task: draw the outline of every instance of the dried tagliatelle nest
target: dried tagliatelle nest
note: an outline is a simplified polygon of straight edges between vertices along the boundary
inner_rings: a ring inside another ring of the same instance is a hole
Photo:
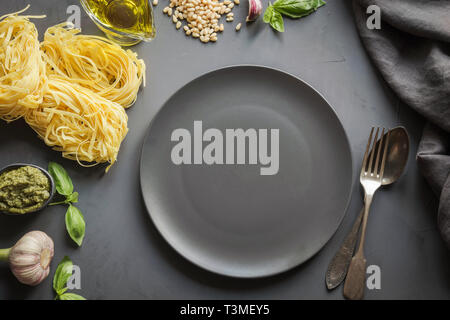
[[[105,38],[80,34],[79,30],[66,23],[51,27],[46,31],[43,42],[39,44],[36,28],[29,18],[42,18],[46,16],[18,16],[29,7],[21,11],[0,17],[0,119],[11,121],[23,117],[46,144],[61,152],[64,157],[78,161],[83,167],[106,162],[110,163],[106,170],[116,161],[120,146],[128,131],[126,114],[124,108],[130,107],[135,101],[141,84],[145,82],[145,64],[132,50],[125,50]]]
[[[42,100],[43,93],[46,88],[46,83],[45,64],[42,59],[39,47],[38,34],[34,24],[28,20],[34,17],[41,18],[44,16],[18,16],[23,10],[16,13],[0,17],[0,119],[7,121],[12,121],[22,117],[31,109],[37,108]]]
[[[55,75],[89,89],[109,100],[118,103],[126,108],[131,106],[135,102],[140,85],[145,79],[145,64],[143,60],[137,58],[137,54],[129,50],[124,50],[118,45],[103,37],[80,34],[81,30],[72,28],[66,23],[47,28],[41,47],[44,59],[47,64],[47,74]]]
[[[120,145],[127,133],[127,116],[123,107],[116,103],[102,97],[90,90],[62,79],[50,77],[48,83],[49,89],[45,93],[41,105],[36,109],[26,114],[25,120],[38,134],[41,139],[49,146],[62,153],[64,157],[81,162],[95,163],[109,162],[113,164],[116,160]]]

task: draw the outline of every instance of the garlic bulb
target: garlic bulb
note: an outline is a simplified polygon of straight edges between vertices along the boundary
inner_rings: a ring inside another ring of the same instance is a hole
[[[50,269],[50,263],[54,254],[54,245],[52,240],[46,233],[39,231],[33,231],[24,235],[12,248],[0,250],[0,259],[7,259],[10,265],[10,269],[15,276],[21,283],[32,286],[38,285],[40,283],[48,276]]]
[[[250,22],[256,20],[260,15],[262,11],[262,7],[261,0],[249,0],[249,8],[248,15],[246,19],[246,22]]]

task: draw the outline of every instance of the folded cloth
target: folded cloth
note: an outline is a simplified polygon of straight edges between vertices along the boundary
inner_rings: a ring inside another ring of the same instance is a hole
[[[353,6],[357,28],[368,53],[374,63],[386,81],[398,96],[407,104],[426,118],[429,122],[425,127],[418,151],[417,158],[420,170],[439,199],[438,226],[444,240],[450,249],[450,90],[450,0],[353,0]],[[375,4],[380,10],[381,22],[380,29],[370,29],[367,25],[367,19],[374,13],[370,10],[367,14],[367,7]]]

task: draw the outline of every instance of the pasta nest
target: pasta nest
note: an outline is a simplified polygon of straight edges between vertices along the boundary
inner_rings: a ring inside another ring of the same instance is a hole
[[[37,108],[42,101],[43,94],[47,87],[46,86],[47,81],[45,64],[42,58],[38,38],[38,34],[35,25],[25,16],[7,15],[0,18],[0,118],[9,122],[21,118],[31,109]]]
[[[140,86],[145,79],[145,64],[143,60],[137,58],[137,54],[129,50],[124,50],[118,45],[105,38],[91,35],[81,35],[79,29],[71,29],[68,22],[48,28],[45,33],[41,48],[47,67],[47,74],[55,75],[89,89],[109,100],[118,103],[126,108],[134,104]]]
[[[55,150],[62,152],[63,157],[77,161],[81,164],[87,166],[82,162],[95,163],[110,162],[108,169],[116,160],[120,146],[128,131],[127,124],[127,115],[123,107],[116,103],[102,97],[88,89],[61,79],[50,77],[48,81],[49,90],[45,92],[42,102],[39,107],[25,115],[25,120],[44,142]]]

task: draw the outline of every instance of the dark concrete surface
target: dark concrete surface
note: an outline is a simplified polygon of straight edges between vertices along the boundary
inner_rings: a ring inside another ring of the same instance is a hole
[[[233,26],[245,18],[248,9],[244,0],[235,10],[235,24],[225,24],[226,29],[216,44],[204,45],[176,31],[172,22],[161,12],[167,0],[161,0],[155,11],[157,37],[153,42],[139,44],[133,48],[148,63],[147,87],[140,92],[136,105],[128,111],[130,130],[122,146],[117,162],[105,176],[104,167],[82,168],[51,150],[21,121],[8,124],[0,122],[0,167],[15,162],[29,162],[44,166],[50,161],[58,161],[66,167],[80,195],[79,205],[87,222],[86,236],[82,248],[76,248],[65,232],[63,206],[51,207],[39,213],[18,217],[0,215],[0,248],[10,247],[26,231],[43,230],[54,239],[56,252],[50,277],[36,288],[26,287],[17,282],[6,265],[0,265],[0,299],[51,299],[54,295],[51,288],[51,278],[58,262],[67,254],[81,268],[82,288],[76,292],[90,299],[328,299],[342,299],[341,287],[328,293],[324,279],[327,265],[348,231],[362,204],[361,188],[355,180],[351,202],[344,221],[332,239],[319,253],[306,263],[286,273],[270,278],[250,280],[231,279],[206,272],[183,259],[163,239],[153,225],[144,207],[139,184],[139,162],[141,145],[149,122],[168,97],[190,80],[208,71],[228,65],[243,64],[265,65],[287,71],[310,83],[333,105],[349,136],[353,153],[355,174],[358,170],[370,125],[391,126],[404,125],[410,133],[412,145],[409,164],[405,175],[394,185],[379,192],[373,204],[367,232],[366,253],[368,264],[380,265],[381,271],[381,290],[366,290],[366,299],[450,299],[450,255],[439,236],[436,225],[437,201],[417,169],[415,154],[424,123],[418,115],[402,104],[386,85],[369,61],[356,32],[349,3],[345,1],[332,1],[312,15],[298,21],[285,19],[286,33],[276,34],[260,20],[236,33]],[[47,14],[47,19],[36,20],[41,39],[45,28],[67,19],[66,8],[71,4],[79,4],[76,0],[34,0],[28,14]],[[18,0],[1,3],[0,15],[23,8],[30,1]],[[85,33],[102,34],[82,11],[81,25]]]

